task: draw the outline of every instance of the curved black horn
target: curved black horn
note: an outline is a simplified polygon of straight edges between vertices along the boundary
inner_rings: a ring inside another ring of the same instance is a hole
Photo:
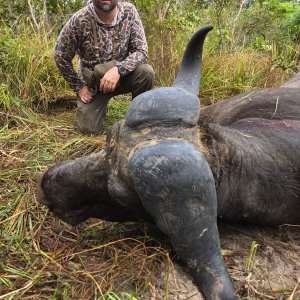
[[[202,62],[202,58],[203,46],[205,38],[208,32],[213,29],[213,26],[207,25],[198,30],[192,37],[189,42],[185,51],[183,59],[178,73],[173,85],[173,87],[179,87],[188,90],[197,95],[198,95],[200,86],[201,66]]]

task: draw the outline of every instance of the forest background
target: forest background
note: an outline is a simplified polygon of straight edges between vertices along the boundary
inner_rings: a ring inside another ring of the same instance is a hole
[[[206,42],[201,94],[207,104],[241,91],[260,86],[273,86],[296,70],[299,61],[300,15],[300,1],[260,0],[193,0],[134,0],[133,3],[137,6],[143,21],[149,45],[149,61],[156,71],[157,85],[169,85],[174,78],[187,42],[193,32],[203,25],[212,24],[215,28]],[[41,104],[46,108],[48,102],[71,93],[57,70],[52,58],[53,48],[58,34],[69,17],[77,10],[85,5],[85,0],[17,0],[0,0],[0,18],[1,22],[0,45],[0,60],[1,64],[0,79],[0,96],[2,108],[7,109],[14,105]]]
[[[49,166],[61,160],[71,159],[97,151],[103,147],[107,130],[114,123],[124,117],[131,98],[122,96],[110,102],[104,134],[98,137],[82,136],[76,131],[75,109],[72,92],[56,68],[53,58],[53,50],[57,36],[65,23],[74,12],[87,3],[83,0],[0,0],[0,222],[0,299],[93,299],[117,299],[117,293],[132,283],[136,292],[130,294],[131,299],[141,296],[148,288],[151,277],[158,269],[158,262],[168,260],[168,247],[140,232],[135,239],[126,237],[129,232],[143,229],[100,221],[88,222],[75,230],[52,216],[37,202],[36,189],[39,176]],[[168,86],[173,82],[188,40],[195,31],[203,25],[212,24],[215,29],[208,34],[205,44],[200,95],[202,105],[208,105],[238,93],[258,87],[278,86],[293,74],[299,70],[300,50],[300,1],[259,0],[132,0],[141,15],[145,29],[149,47],[149,63],[153,65],[156,73],[156,86]],[[272,293],[250,289],[240,279],[240,295],[245,297],[263,295],[261,299],[275,299]]]

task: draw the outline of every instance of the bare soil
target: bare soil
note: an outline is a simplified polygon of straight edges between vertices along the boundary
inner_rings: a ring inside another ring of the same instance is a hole
[[[252,226],[229,224],[220,224],[219,228],[220,232],[222,249],[225,253],[224,257],[237,291],[242,299],[300,299],[300,227],[296,226],[284,225],[278,228],[265,228]],[[197,300],[204,299],[201,294],[197,289],[192,280],[177,263],[174,263],[169,272],[164,272],[158,276],[147,299],[156,300],[162,300],[166,299],[173,300]],[[257,245],[257,252],[249,263],[251,244]],[[168,290],[166,287],[166,281],[168,284]]]

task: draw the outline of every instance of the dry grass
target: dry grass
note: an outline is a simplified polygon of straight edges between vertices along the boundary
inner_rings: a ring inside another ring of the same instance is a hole
[[[255,87],[273,87],[278,86],[288,78],[291,76],[291,73],[278,68],[273,67],[271,57],[259,52],[253,51],[244,51],[246,50],[230,54],[212,55],[204,55],[201,85],[201,96],[203,105],[207,105],[212,104],[222,99],[228,98],[233,95],[252,89]]]
[[[255,87],[273,87],[278,86],[293,74],[292,68],[286,70],[276,67],[273,61],[271,53],[267,55],[263,52],[241,49],[241,51],[232,53],[222,53],[220,54],[214,53],[213,49],[209,49],[209,37],[205,45],[202,71],[201,88],[201,94],[202,104],[205,106],[239,93],[245,91],[253,89]],[[179,42],[175,32],[165,32],[162,30],[155,33],[159,41],[162,41],[159,47],[150,49],[150,54],[149,61],[155,68],[157,85],[168,86],[172,85],[177,73],[181,59],[185,49],[179,46],[186,45],[187,40]]]
[[[74,111],[61,112],[51,115],[39,115],[27,109],[17,115],[1,113],[1,158],[0,185],[1,189],[0,208],[0,224],[1,228],[0,249],[0,299],[108,299],[108,292],[129,290],[140,296],[147,287],[147,283],[158,270],[159,262],[168,260],[168,253],[159,243],[149,237],[144,227],[131,224],[124,225],[92,220],[77,228],[71,227],[56,219],[42,206],[38,204],[36,197],[36,188],[39,175],[49,166],[58,161],[75,158],[98,150],[104,145],[105,135],[95,138],[81,135],[74,130],[75,118]],[[118,113],[118,109],[110,113],[108,120]]]
[[[105,135],[94,137],[84,136],[75,131],[75,111],[57,108],[48,115],[34,112],[27,108],[16,112],[0,113],[0,191],[0,299],[86,299],[115,299],[166,299],[168,292],[168,271],[170,266],[169,245],[159,236],[153,239],[153,229],[143,224],[120,224],[91,220],[76,228],[70,227],[54,217],[42,206],[38,204],[36,197],[36,189],[39,176],[48,167],[56,162],[89,154],[102,148],[105,142]],[[249,262],[248,271],[245,268],[252,240],[248,240],[243,251],[233,249],[232,237],[225,236],[222,241],[224,248],[235,251],[225,259],[242,299],[279,299],[300,300],[296,285],[286,287],[286,281],[277,288],[278,293],[274,293],[267,283],[269,274],[260,270],[254,262]],[[111,102],[106,127],[123,117],[129,103],[128,98]],[[278,259],[285,258],[284,264],[289,265],[287,254],[296,255],[298,241],[288,253],[283,250],[288,244],[278,250],[286,253]],[[296,275],[293,272],[289,274],[292,283]],[[271,74],[268,83],[275,82]],[[228,74],[237,68],[227,69]],[[241,237],[235,236],[239,245]],[[283,295],[281,299],[276,296]]]
[[[168,271],[170,267],[169,246],[152,228],[143,224],[119,224],[106,222],[99,220],[91,220],[75,228],[65,224],[53,216],[42,206],[38,204],[36,197],[36,188],[39,175],[49,166],[58,161],[70,159],[97,151],[104,146],[105,136],[92,137],[79,135],[75,129],[75,112],[57,109],[51,115],[33,113],[30,109],[17,113],[1,113],[0,158],[1,163],[0,180],[1,195],[0,202],[0,299],[103,299],[167,299],[168,291]],[[262,271],[267,267],[257,268],[257,261],[263,261],[264,256],[248,255],[253,237],[247,235],[247,241],[241,236],[221,233],[223,247],[230,250],[230,254],[225,259],[242,299],[276,299],[276,295],[283,295],[280,299],[299,299],[299,293],[284,282],[277,289],[277,294],[266,283],[269,275]],[[128,99],[117,103],[113,100],[107,120],[107,124],[112,123],[127,110]],[[286,242],[281,248],[279,243],[278,253],[286,253],[278,259],[285,259],[284,264],[289,265],[287,254],[295,253],[297,246],[290,246],[291,252],[284,252],[285,247],[289,247]],[[255,238],[259,244],[264,244],[259,233]],[[290,274],[292,283],[296,274]],[[274,248],[275,236],[271,242]],[[170,290],[170,300],[174,299]],[[269,261],[270,268],[275,266]],[[248,260],[248,268],[244,267]]]

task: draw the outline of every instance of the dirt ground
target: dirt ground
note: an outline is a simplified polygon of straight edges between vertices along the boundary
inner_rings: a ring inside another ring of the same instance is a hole
[[[220,232],[222,249],[224,252],[225,260],[238,293],[242,299],[295,299],[300,300],[300,227],[285,225],[278,228],[265,228],[250,226],[230,224],[220,224],[219,228]],[[190,278],[176,262],[171,267],[170,272],[165,272],[158,276],[156,282],[152,287],[150,295],[147,295],[145,299],[158,300],[162,300],[166,299],[173,300],[197,300],[204,299]],[[256,254],[250,256],[251,247],[256,250]],[[166,283],[168,280],[168,293],[166,293]]]

